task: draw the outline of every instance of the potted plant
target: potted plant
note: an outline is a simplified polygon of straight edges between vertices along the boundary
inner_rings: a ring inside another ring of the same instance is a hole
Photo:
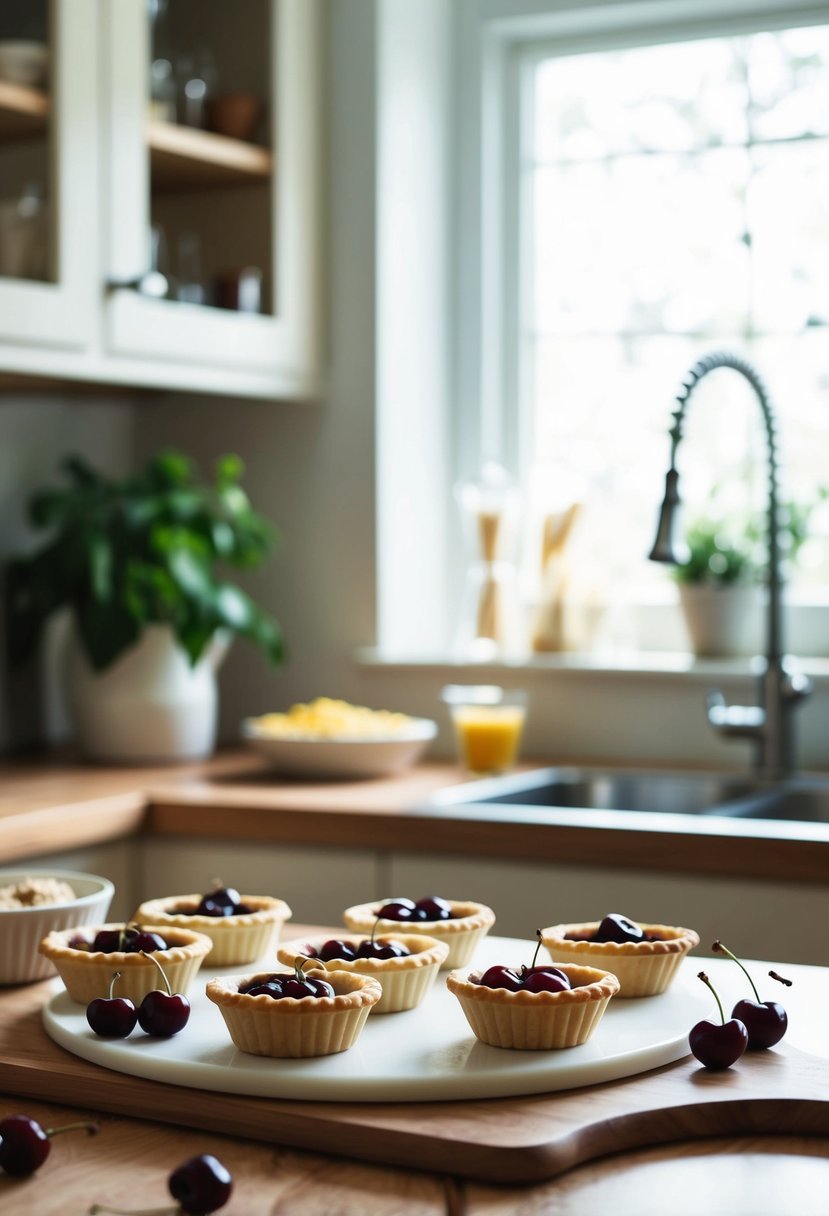
[[[71,618],[66,659],[68,705],[84,752],[99,760],[170,760],[209,754],[215,743],[217,701],[215,671],[231,638],[238,635],[260,646],[273,663],[282,661],[283,647],[280,625],[239,587],[219,577],[220,567],[252,568],[261,564],[274,542],[273,530],[252,507],[240,483],[245,468],[237,455],[226,455],[217,460],[213,482],[202,481],[193,462],[179,451],[165,450],[154,456],[138,474],[112,479],[76,455],[61,462],[66,485],[35,492],[28,504],[32,524],[50,535],[36,551],[13,558],[6,568],[6,628],[10,662],[20,664],[35,654],[47,622],[60,610],[69,610]]]
[[[701,657],[754,655],[762,650],[762,612],[765,601],[766,541],[767,520],[764,513],[750,516],[742,521],[711,517],[698,517],[688,528],[685,536],[688,552],[687,560],[673,569],[673,576],[679,587],[680,603],[694,653]],[[820,488],[813,503],[788,501],[779,508],[781,557],[790,566],[795,563],[808,534],[810,517],[815,506],[827,496],[827,490]]]

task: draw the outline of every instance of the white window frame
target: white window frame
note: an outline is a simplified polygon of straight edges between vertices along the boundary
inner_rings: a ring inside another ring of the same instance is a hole
[[[465,52],[460,59],[458,106],[459,175],[457,208],[458,355],[456,370],[457,434],[465,437],[458,449],[455,477],[471,477],[486,459],[497,459],[519,480],[529,469],[532,461],[527,362],[520,349],[521,318],[527,305],[520,295],[518,224],[521,202],[519,184],[521,93],[527,60],[549,56],[656,44],[680,39],[723,36],[826,23],[826,0],[500,0],[459,0],[456,42]],[[654,499],[657,503],[663,469],[654,469]],[[671,385],[666,386],[666,456]]]

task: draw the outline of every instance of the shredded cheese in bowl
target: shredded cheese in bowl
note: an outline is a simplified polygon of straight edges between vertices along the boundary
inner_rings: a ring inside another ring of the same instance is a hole
[[[298,703],[285,713],[270,713],[259,716],[254,720],[257,732],[270,738],[300,739],[305,738],[323,739],[354,738],[366,739],[387,737],[404,731],[412,724],[412,717],[403,713],[352,705],[344,700],[321,697],[307,704]]]

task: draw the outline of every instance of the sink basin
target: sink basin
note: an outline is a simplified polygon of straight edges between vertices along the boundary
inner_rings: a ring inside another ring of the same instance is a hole
[[[829,780],[794,778],[779,784],[769,784],[738,775],[686,772],[586,769],[558,767],[480,780],[444,791],[434,800],[441,805],[511,805],[536,808],[583,809],[784,820],[829,823]]]
[[[528,773],[485,779],[446,791],[439,796],[441,804],[508,804],[525,806],[693,814],[711,813],[712,809],[736,801],[748,807],[751,800],[767,793],[767,787],[737,775],[673,772],[550,768]]]

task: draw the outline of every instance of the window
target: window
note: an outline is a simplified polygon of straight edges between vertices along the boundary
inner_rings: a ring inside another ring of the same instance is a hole
[[[647,561],[667,462],[673,394],[691,363],[711,349],[734,348],[754,363],[769,386],[782,437],[783,495],[808,503],[829,480],[825,464],[829,390],[829,25],[819,5],[657,0],[622,7],[490,1],[482,93],[484,130],[482,227],[484,314],[482,333],[483,458],[497,453],[518,475],[535,518],[576,498],[585,503],[575,556],[582,579],[640,600],[666,587],[666,572]],[[702,385],[690,406],[680,458],[688,514],[706,506],[723,515],[761,510],[766,495],[766,446],[756,400],[740,377],[723,370]],[[802,552],[800,584],[829,590],[828,549],[819,512],[813,516],[817,539]]]

